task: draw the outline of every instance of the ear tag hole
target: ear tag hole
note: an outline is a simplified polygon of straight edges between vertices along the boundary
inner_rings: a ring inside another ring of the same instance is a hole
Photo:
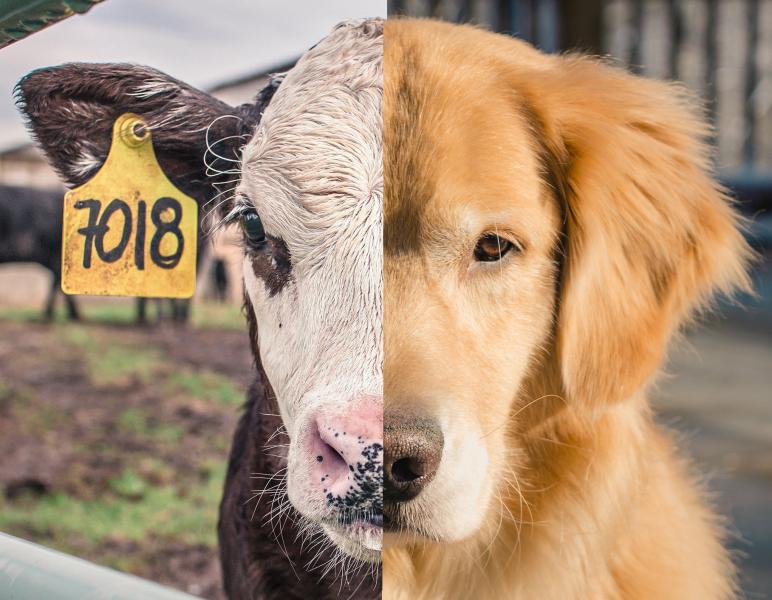
[[[120,129],[120,137],[124,143],[131,147],[139,147],[149,139],[149,128],[144,120],[137,116],[132,116],[123,120]]]

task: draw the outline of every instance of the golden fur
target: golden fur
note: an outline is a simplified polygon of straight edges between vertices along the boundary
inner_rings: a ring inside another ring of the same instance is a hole
[[[416,404],[441,416],[446,441],[442,467],[424,493],[404,507],[385,507],[401,517],[402,531],[385,534],[383,596],[387,599],[476,599],[581,600],[642,599],[715,600],[735,597],[733,565],[722,544],[723,528],[675,451],[672,436],[653,421],[645,396],[673,335],[717,294],[748,288],[746,267],[750,254],[727,196],[711,176],[705,124],[688,93],[676,85],[639,78],[590,57],[544,55],[523,42],[472,27],[417,20],[391,20],[385,30],[384,157],[385,412]],[[492,231],[523,247],[496,263],[475,263],[471,253],[479,236]],[[446,463],[480,457],[462,469]]]

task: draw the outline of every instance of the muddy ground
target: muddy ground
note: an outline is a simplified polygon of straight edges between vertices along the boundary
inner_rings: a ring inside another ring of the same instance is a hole
[[[52,325],[36,321],[40,308],[0,308],[0,530],[208,598],[221,599],[215,529],[228,447],[252,367],[239,308],[196,304],[193,325],[186,328],[132,326],[132,304],[96,303],[85,306],[88,323],[74,324],[58,321]],[[758,298],[722,307],[721,313],[689,333],[673,351],[664,376],[650,394],[662,423],[678,431],[682,454],[693,458],[696,474],[707,483],[719,512],[725,517],[745,599],[769,598],[772,587],[772,338],[772,260],[766,260],[754,274]]]
[[[221,599],[216,547],[216,517],[228,449],[251,368],[246,334],[237,327],[217,328],[159,326],[142,328],[125,325],[44,323],[15,318],[0,323],[0,530],[208,598]]]

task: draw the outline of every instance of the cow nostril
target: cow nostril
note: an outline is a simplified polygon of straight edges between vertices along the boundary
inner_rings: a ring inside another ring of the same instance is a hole
[[[391,467],[391,476],[394,482],[399,483],[410,483],[422,477],[426,471],[425,464],[414,458],[413,457],[402,458],[394,462]]]
[[[336,406],[321,407],[302,430],[300,444],[303,455],[308,457],[305,473],[309,476],[307,483],[317,502],[324,503],[328,516],[344,521],[353,514],[359,522],[368,514],[382,511],[383,463],[383,413],[382,402],[379,397],[359,396],[343,410]]]
[[[334,465],[337,464],[348,465],[347,461],[339,450],[322,440],[323,448],[323,453],[317,457],[317,461],[321,462],[325,461]]]

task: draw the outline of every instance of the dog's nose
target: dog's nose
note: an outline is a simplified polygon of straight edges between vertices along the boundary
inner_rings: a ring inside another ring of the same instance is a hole
[[[323,495],[328,505],[337,508],[361,509],[379,507],[382,501],[383,419],[382,399],[370,396],[360,398],[344,411],[318,414],[309,439],[312,482]]]
[[[435,476],[441,462],[444,440],[440,425],[432,418],[408,411],[387,415],[384,425],[384,464],[385,474],[384,497],[385,501],[404,502],[417,496]]]

